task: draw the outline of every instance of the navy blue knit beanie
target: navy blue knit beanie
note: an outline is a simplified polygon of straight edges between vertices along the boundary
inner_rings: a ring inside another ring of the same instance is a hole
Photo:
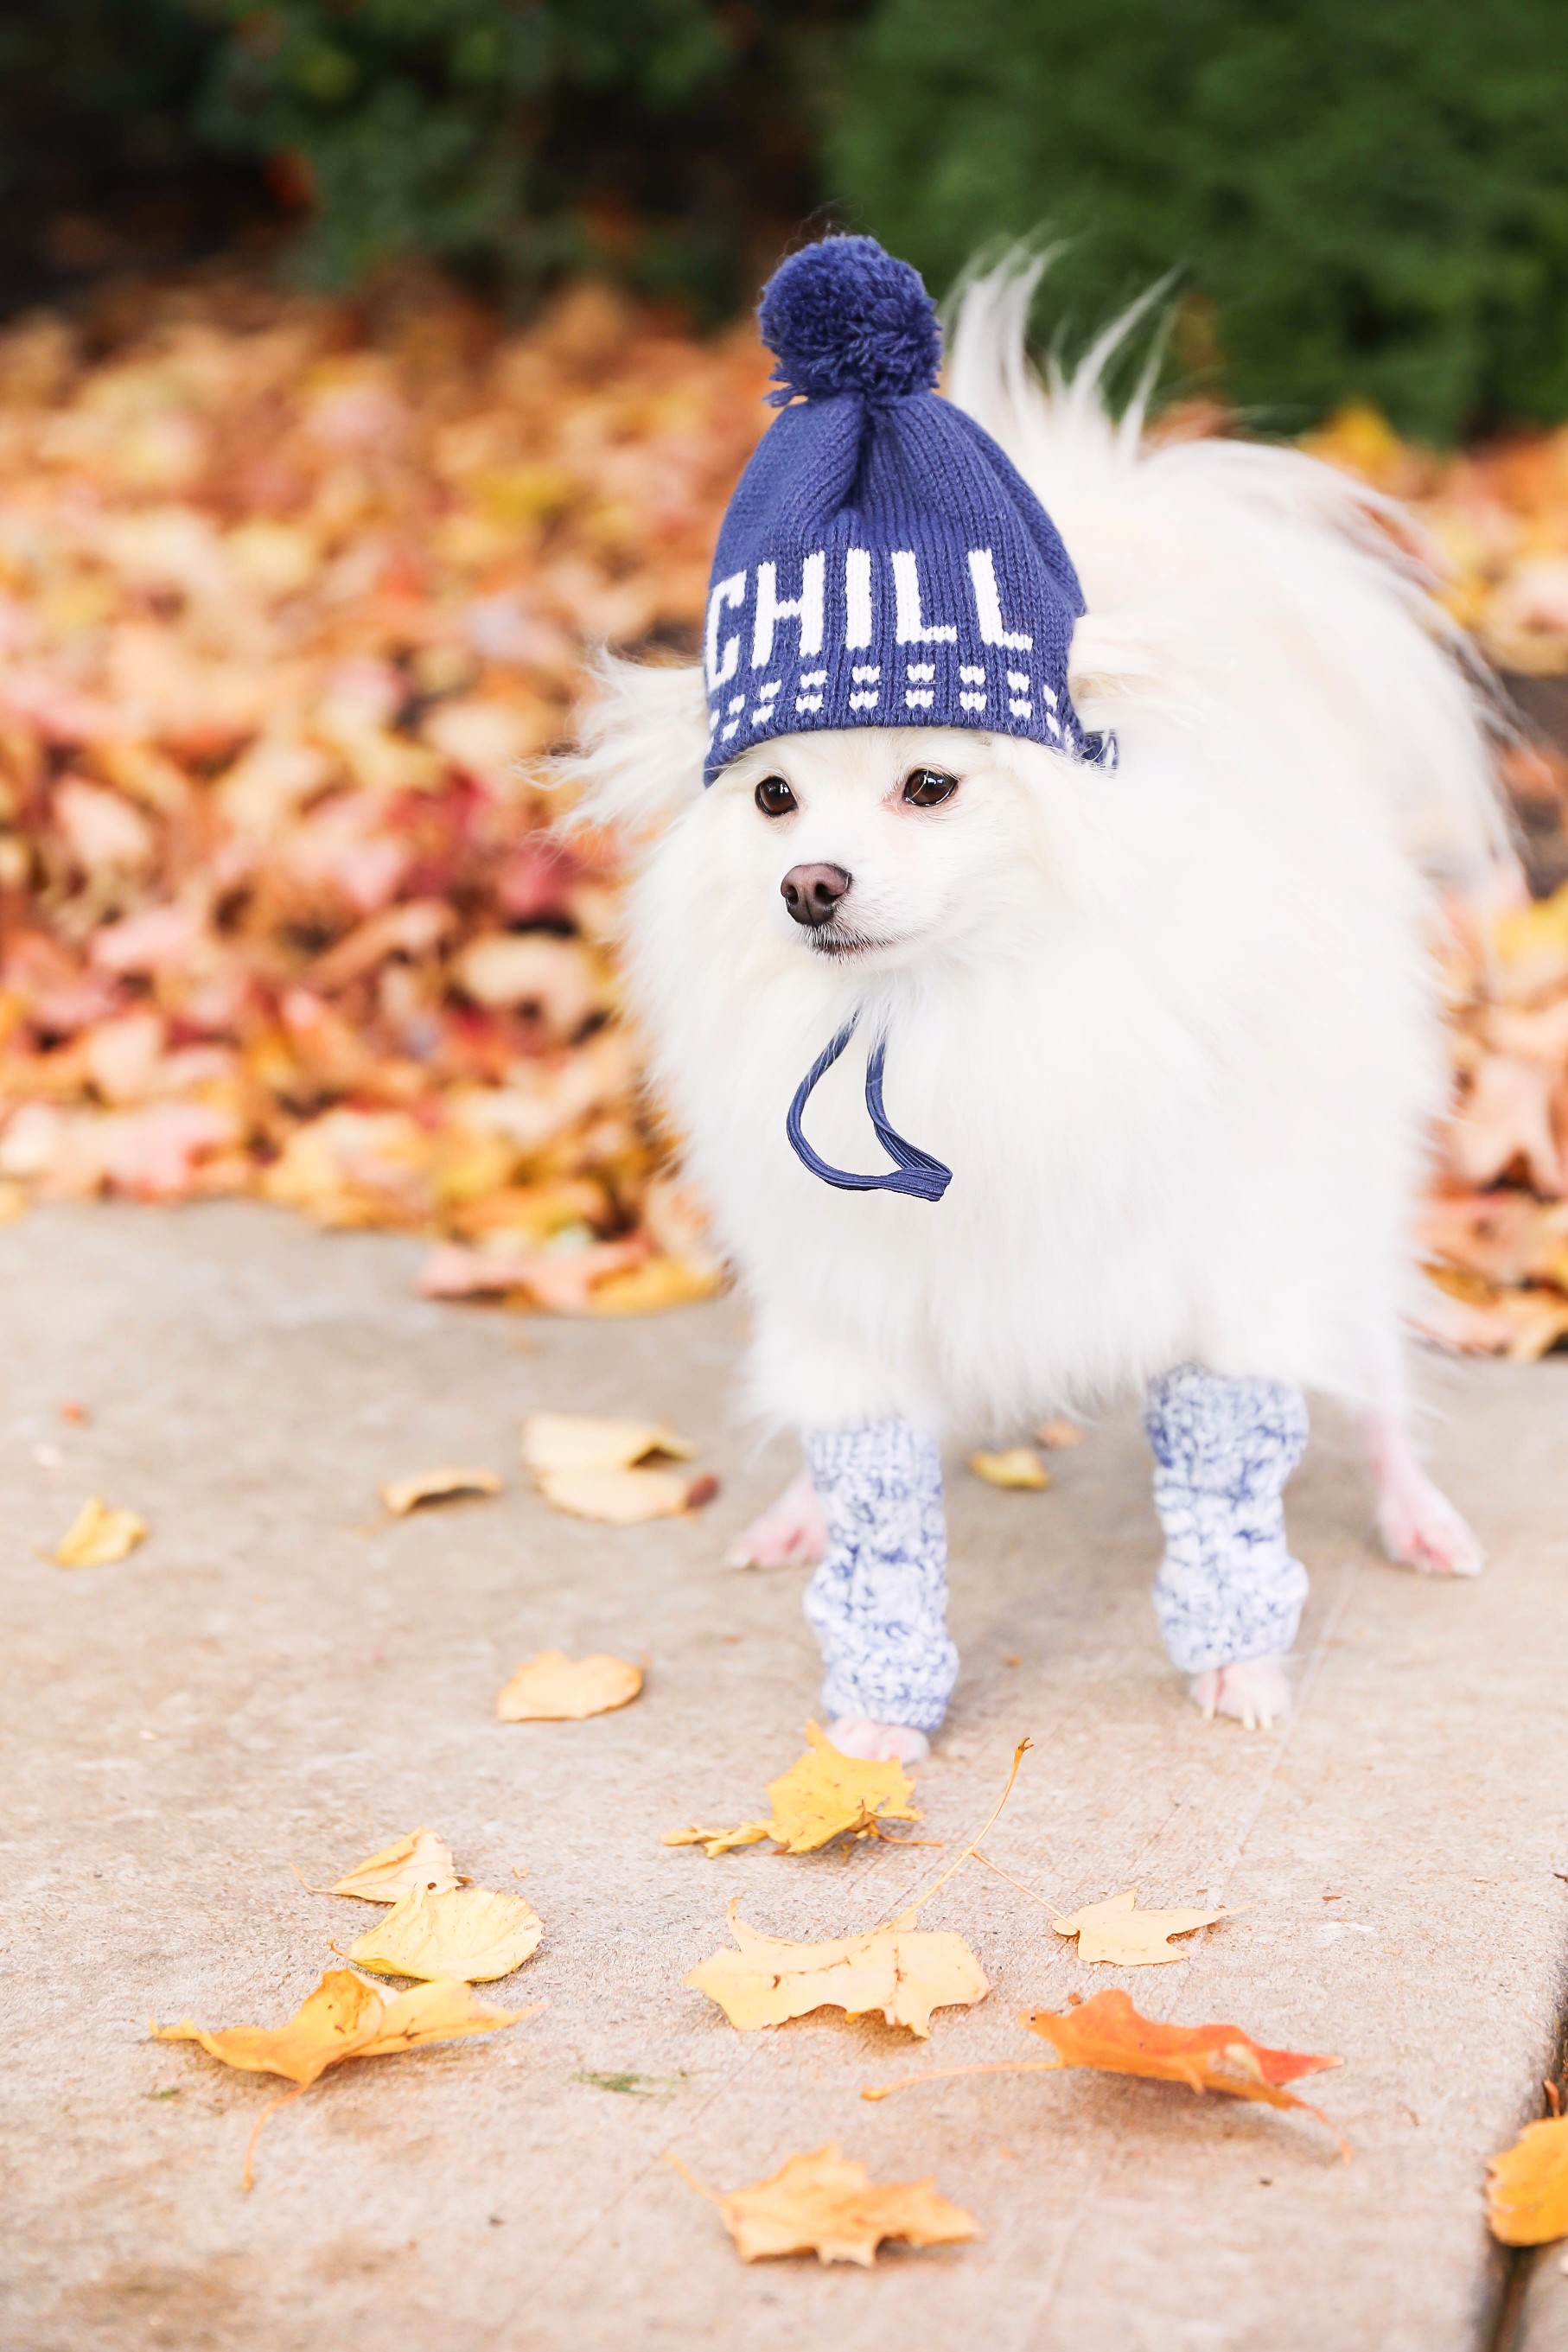
[[[1114,738],[1084,732],[1068,694],[1068,651],[1084,601],[1075,569],[1046,510],[996,443],[966,414],[934,393],[942,346],[935,310],[917,272],[867,236],[833,236],[786,259],[765,288],[759,312],[762,336],[775,356],[778,415],[748,465],[724,518],[711,576],[704,640],[710,728],[705,782],[751,742],[811,730],[901,725],[974,728],[1026,738],[1084,761],[1114,765]]]

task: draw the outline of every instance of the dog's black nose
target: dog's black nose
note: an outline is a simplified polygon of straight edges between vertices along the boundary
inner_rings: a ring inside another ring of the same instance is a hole
[[[780,889],[790,916],[800,925],[816,928],[828,921],[851,887],[852,877],[837,865],[826,863],[798,865],[786,873]]]

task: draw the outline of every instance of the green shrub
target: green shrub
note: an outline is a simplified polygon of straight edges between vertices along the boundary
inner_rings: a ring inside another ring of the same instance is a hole
[[[774,244],[815,198],[811,145],[795,91],[816,38],[845,12],[836,0],[187,0],[225,15],[230,26],[200,115],[207,137],[232,151],[279,158],[313,198],[297,256],[301,274],[321,285],[352,284],[386,262],[416,254],[462,266],[501,288],[532,286],[563,267],[610,267],[646,291],[683,290],[710,314],[734,307],[748,289],[752,243]]]
[[[854,44],[827,147],[828,176],[868,226],[944,283],[983,240],[1048,227],[1075,240],[1049,278],[1049,305],[1088,326],[1173,266],[1192,298],[1189,318],[1213,329],[1226,392],[1267,426],[1289,430],[1352,395],[1374,400],[1405,429],[1441,442],[1504,419],[1568,416],[1568,10],[1560,0],[880,0]]]

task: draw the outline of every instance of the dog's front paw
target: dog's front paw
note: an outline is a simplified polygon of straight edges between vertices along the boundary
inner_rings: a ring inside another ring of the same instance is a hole
[[[762,1569],[794,1565],[816,1566],[827,1549],[827,1526],[808,1473],[803,1472],[775,1502],[742,1533],[727,1556],[729,1567]]]
[[[883,1724],[862,1718],[837,1718],[828,1725],[828,1738],[840,1753],[869,1760],[897,1760],[909,1766],[924,1760],[929,1755],[929,1741],[921,1732],[910,1727]]]
[[[1241,1662],[1206,1670],[1194,1676],[1190,1686],[1191,1696],[1207,1720],[1222,1715],[1238,1720],[1248,1729],[1267,1728],[1288,1717],[1291,1703],[1289,1686],[1281,1659],[1266,1658]]]

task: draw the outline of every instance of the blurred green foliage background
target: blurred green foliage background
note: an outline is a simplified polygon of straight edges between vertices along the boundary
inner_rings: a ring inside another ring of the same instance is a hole
[[[253,236],[305,282],[348,289],[416,257],[459,270],[516,306],[572,268],[605,269],[707,321],[732,313],[802,226],[868,227],[943,284],[987,241],[1043,231],[1066,242],[1048,280],[1049,318],[1070,340],[1171,269],[1178,299],[1170,375],[1225,394],[1262,426],[1294,430],[1348,397],[1373,399],[1403,430],[1442,443],[1504,423],[1568,417],[1568,13],[1563,0],[13,0],[0,26],[0,291],[11,304],[98,267],[135,231],[156,257],[181,257]]]

